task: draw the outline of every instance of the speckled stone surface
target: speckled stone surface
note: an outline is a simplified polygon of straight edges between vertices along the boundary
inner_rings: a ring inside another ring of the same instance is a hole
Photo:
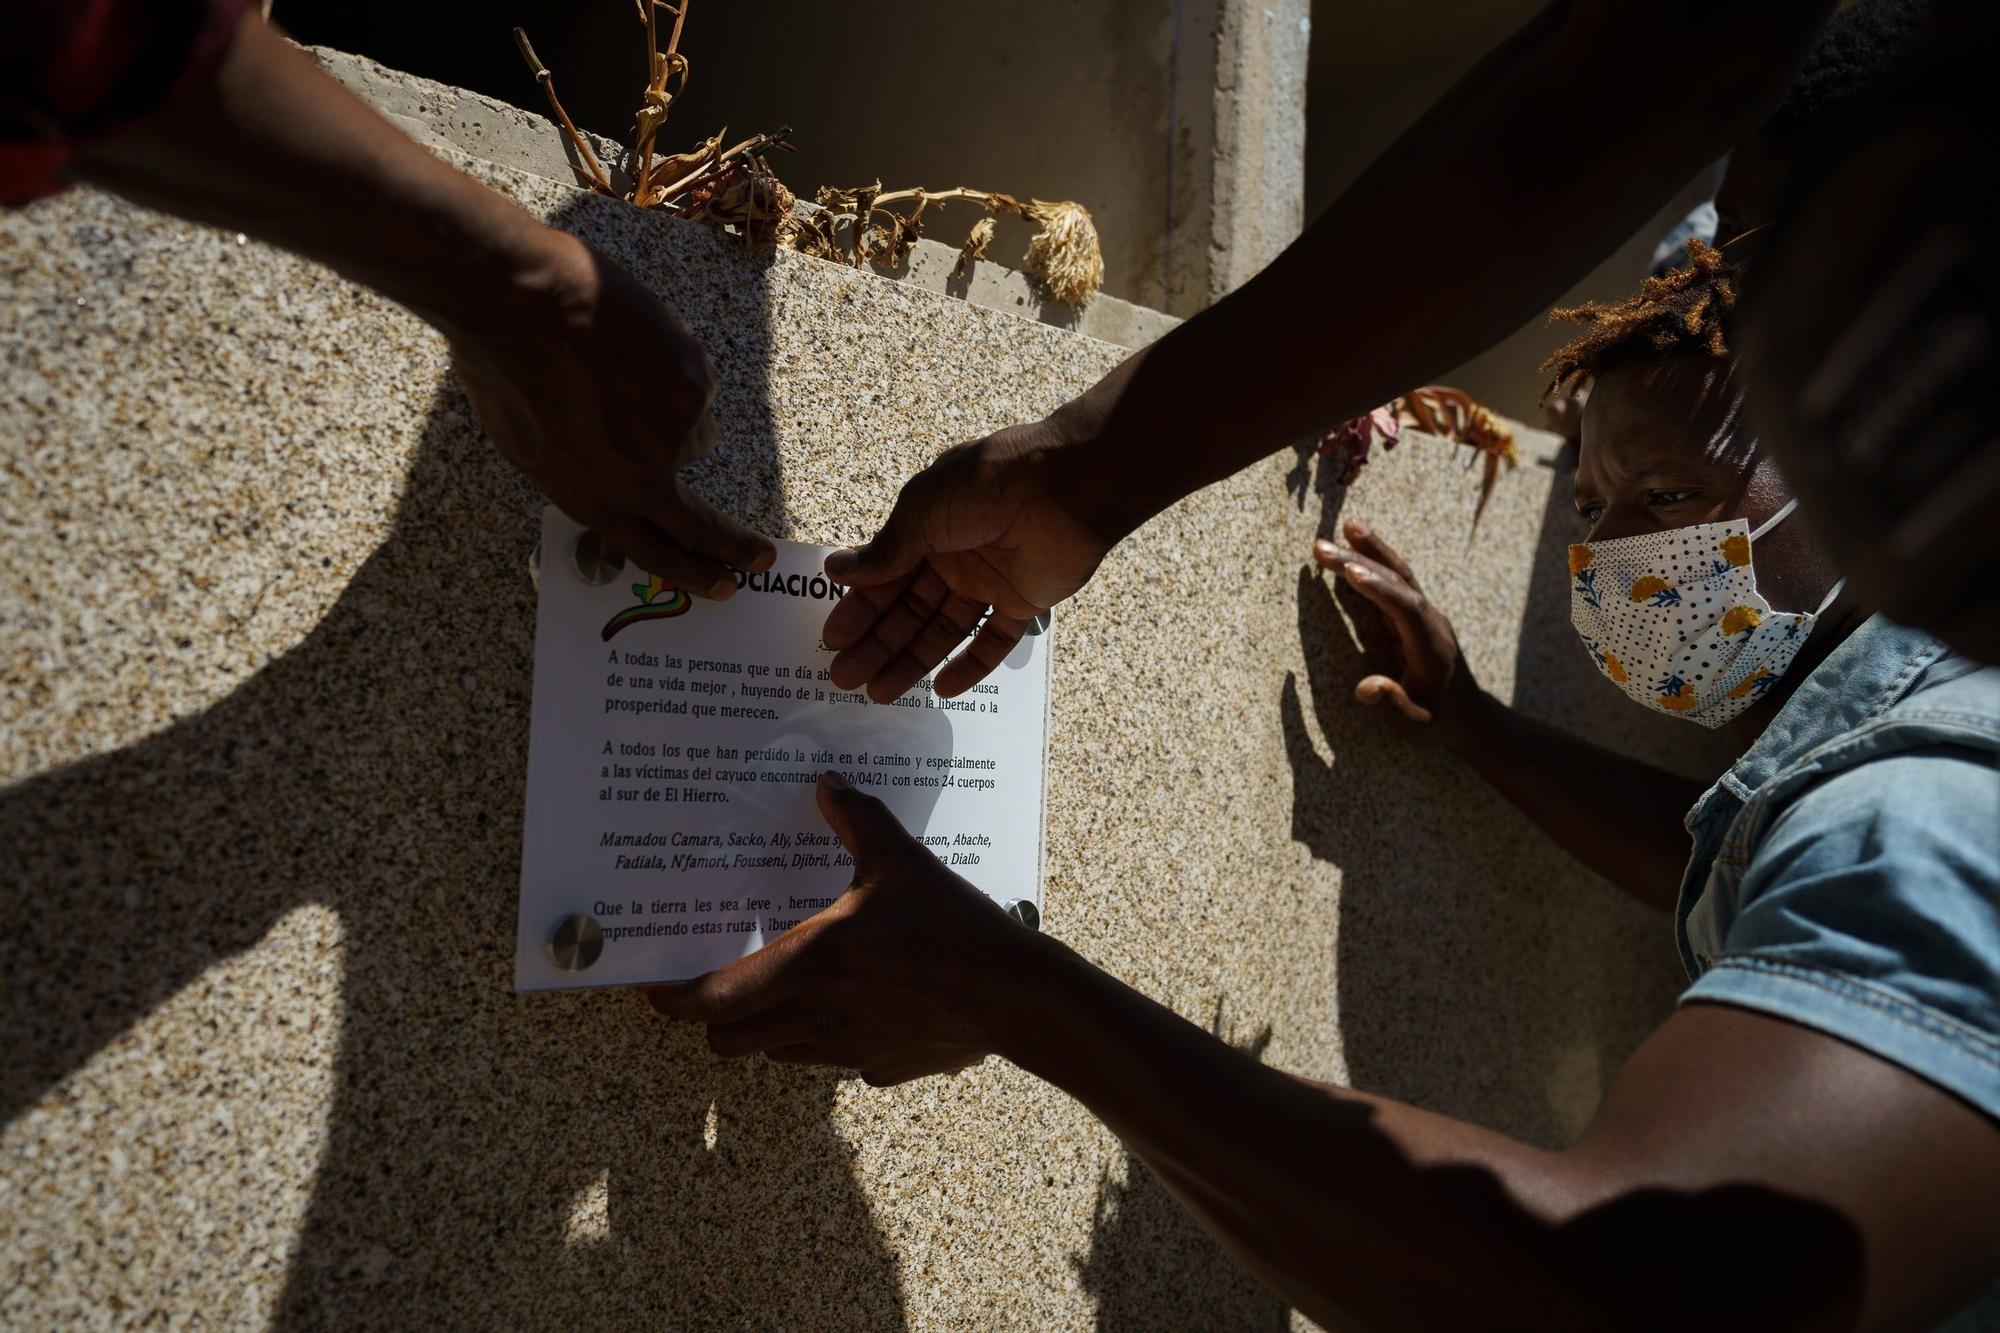
[[[517,997],[509,989],[529,694],[535,497],[477,436],[438,339],[414,318],[308,264],[81,191],[0,218],[0,793],[5,1128],[0,1133],[0,1325],[896,1328],[1276,1327],[1288,1321],[1079,1109],[1002,1064],[893,1091],[756,1061],[729,1065],[623,992]],[[1572,865],[1462,769],[1400,745],[1347,700],[1356,657],[1324,584],[1301,569],[1330,497],[1288,490],[1289,456],[1252,469],[1149,524],[1058,617],[1048,832],[1048,927],[1134,984],[1282,1066],[1387,1092],[1549,1142],[1578,1127],[1614,1066],[1667,1007],[1677,978],[1665,924]],[[829,543],[864,537],[908,473],[955,440],[1046,411],[1119,359],[1110,345],[806,258],[746,258],[719,236],[497,167],[479,173],[605,248],[684,310],[723,373],[722,446],[698,473],[705,491],[773,534]],[[1474,478],[1450,446],[1414,440],[1370,465],[1345,505],[1406,545],[1488,683],[1552,717],[1622,716],[1567,634],[1552,441],[1535,435],[1468,545]]]

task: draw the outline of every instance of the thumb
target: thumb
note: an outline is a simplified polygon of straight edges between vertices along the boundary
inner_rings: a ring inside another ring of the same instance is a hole
[[[1433,719],[1430,710],[1412,700],[1399,681],[1383,675],[1369,675],[1359,682],[1355,690],[1356,700],[1366,706],[1374,707],[1385,699],[1410,721],[1421,724],[1428,723]]]
[[[911,838],[881,800],[856,789],[839,773],[830,770],[822,774],[816,788],[816,796],[820,812],[845,849],[854,857],[858,868],[909,844]]]
[[[915,569],[927,552],[925,544],[918,538],[907,491],[899,498],[887,521],[872,540],[860,548],[841,548],[829,554],[824,565],[828,576],[840,582],[861,586],[879,585],[903,576]]]

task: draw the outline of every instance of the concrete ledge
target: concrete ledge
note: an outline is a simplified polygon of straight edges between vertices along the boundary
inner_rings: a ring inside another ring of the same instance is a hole
[[[435,149],[450,149],[567,184],[575,181],[560,130],[550,119],[488,97],[392,69],[362,56],[316,47],[306,49],[325,69],[417,141]],[[952,280],[958,250],[953,245],[921,240],[906,265],[893,270],[874,268],[869,271],[996,310],[1074,331],[1123,347],[1135,349],[1156,339],[1180,321],[1158,311],[1099,294],[1081,312],[1045,299],[1038,285],[1025,274],[988,259],[975,264],[967,282]],[[619,143],[585,131],[601,161],[619,177],[614,164],[623,159]],[[805,197],[827,182],[797,180],[786,182]]]

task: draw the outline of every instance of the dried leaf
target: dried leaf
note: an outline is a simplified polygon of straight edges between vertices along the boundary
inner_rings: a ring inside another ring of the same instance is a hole
[[[782,227],[778,241],[780,245],[817,258],[837,261],[843,256],[838,238],[839,216],[829,210],[821,210],[796,217]]]
[[[984,259],[995,234],[996,228],[995,219],[990,215],[980,219],[975,223],[961,248],[952,275],[954,281],[966,281],[972,262]]]
[[[751,246],[761,248],[776,244],[794,206],[795,198],[761,158],[745,156],[730,161],[727,165],[696,183],[683,197],[683,215],[696,220],[737,227]]]

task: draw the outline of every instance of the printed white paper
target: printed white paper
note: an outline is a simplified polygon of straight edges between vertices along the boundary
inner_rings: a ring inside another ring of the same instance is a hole
[[[628,564],[609,584],[591,585],[577,570],[574,551],[584,530],[552,507],[544,513],[516,968],[518,990],[636,984],[694,977],[748,954],[832,901],[852,880],[852,862],[817,812],[813,782],[830,768],[879,798],[943,861],[997,901],[1041,901],[1042,824],[1050,638],[1031,633],[986,681],[955,700],[937,698],[926,679],[893,705],[876,705],[860,692],[833,689],[820,628],[843,591],[822,573],[827,548],[781,541],[773,570],[748,577],[726,603],[694,599]],[[588,966],[566,970],[550,940],[568,919],[602,946]]]

